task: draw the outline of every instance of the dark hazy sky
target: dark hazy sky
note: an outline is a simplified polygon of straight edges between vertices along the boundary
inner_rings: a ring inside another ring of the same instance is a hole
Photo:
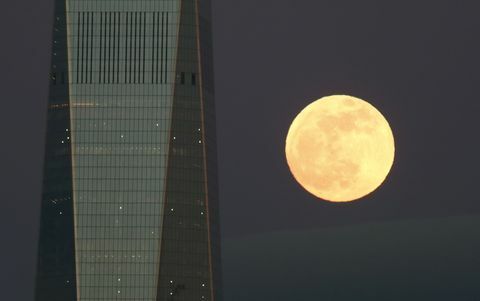
[[[477,181],[480,164],[480,144],[478,137],[480,106],[478,88],[480,81],[479,4],[473,1],[426,0],[422,1],[348,0],[214,0],[214,39],[222,233],[226,239],[278,230],[306,230],[345,224],[358,225],[365,222],[480,213]],[[41,174],[44,140],[53,1],[16,0],[0,2],[1,22],[0,72],[1,94],[0,127],[1,143],[1,228],[1,290],[13,300],[30,300],[38,229]],[[342,205],[319,202],[300,188],[290,175],[284,160],[284,139],[290,122],[302,108],[312,101],[330,94],[349,94],[368,100],[380,110],[390,122],[396,138],[396,160],[390,176],[381,188],[363,201]]]
[[[480,75],[479,5],[472,1],[377,1],[331,0],[313,1],[285,0],[241,1],[225,0],[216,2],[215,41],[221,188],[224,235],[319,226],[370,220],[459,214],[480,212],[480,204],[477,191],[480,145],[478,138],[480,107],[479,91]],[[284,140],[290,122],[303,107],[315,99],[332,94],[350,94],[368,100],[383,112],[392,126],[396,139],[396,160],[390,176],[381,189],[361,202],[344,205],[317,202],[293,181],[286,166],[283,152]]]

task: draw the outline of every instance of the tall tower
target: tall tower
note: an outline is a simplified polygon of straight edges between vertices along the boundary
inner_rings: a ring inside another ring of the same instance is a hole
[[[210,0],[56,0],[44,173],[36,287],[36,301],[76,301],[121,300],[163,301],[190,300],[221,301],[221,282],[215,127],[215,121],[210,4]]]

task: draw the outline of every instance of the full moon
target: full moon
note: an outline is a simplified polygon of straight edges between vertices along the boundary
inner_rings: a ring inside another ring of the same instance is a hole
[[[322,98],[305,107],[296,117],[290,126],[286,140],[285,152],[288,165],[294,177],[303,188],[320,199],[333,202],[347,202],[357,200],[371,193],[381,185],[387,176],[393,164],[395,151],[394,139],[392,131],[387,121],[379,111],[366,101],[351,96],[341,95],[335,95]]]

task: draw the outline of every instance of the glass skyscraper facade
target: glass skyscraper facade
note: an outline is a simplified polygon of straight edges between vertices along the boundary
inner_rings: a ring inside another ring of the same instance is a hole
[[[208,0],[56,0],[52,52],[44,176],[41,209],[41,220],[36,283],[36,301],[142,300],[146,301],[203,300],[221,301],[221,282],[215,119],[210,4]]]

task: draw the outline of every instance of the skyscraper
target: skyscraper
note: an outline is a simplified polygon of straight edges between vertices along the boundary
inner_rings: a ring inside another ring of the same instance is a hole
[[[55,13],[43,188],[41,204],[41,220],[36,283],[36,301],[140,300],[149,301],[192,300],[221,300],[221,288],[216,159],[214,89],[212,65],[210,0],[55,0]]]

